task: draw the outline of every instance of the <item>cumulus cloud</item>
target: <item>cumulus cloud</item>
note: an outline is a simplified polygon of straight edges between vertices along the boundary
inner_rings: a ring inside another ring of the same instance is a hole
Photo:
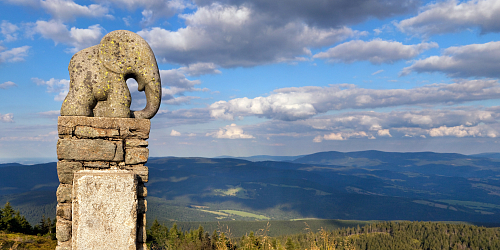
[[[266,97],[246,98],[238,98],[227,101],[219,101],[210,105],[210,115],[215,118],[232,120],[236,116],[255,116],[281,120],[292,120],[305,119],[332,110],[357,109],[371,109],[381,107],[391,107],[405,105],[422,105],[453,104],[479,100],[500,99],[500,85],[498,80],[485,80],[459,80],[451,84],[433,84],[411,89],[369,89],[359,88],[351,84],[332,85],[328,87],[298,87],[278,89]]]
[[[69,91],[69,82],[71,81],[64,79],[60,79],[62,80],[51,78],[50,80],[46,81],[43,80],[38,78],[32,78],[32,81],[36,83],[37,85],[42,86],[46,86],[47,88],[47,92],[50,93],[57,93],[57,94],[54,98],[55,101],[63,101],[68,93]]]
[[[317,58],[326,59],[331,62],[338,62],[351,63],[357,61],[369,61],[374,64],[389,63],[393,63],[400,60],[407,60],[415,57],[424,51],[433,48],[438,47],[437,43],[423,43],[415,45],[403,45],[402,43],[394,41],[385,41],[380,39],[377,39],[367,42],[359,40],[354,40],[341,44],[329,49],[325,52],[320,52],[312,57]]]
[[[456,47],[452,47],[445,49],[442,56],[433,56],[423,59],[415,61],[412,65],[403,69],[399,75],[403,76],[407,75],[414,71],[419,73],[426,72],[442,72],[451,77],[500,77],[500,71],[498,70],[500,67],[500,42],[490,42],[483,44],[473,44]]]
[[[8,82],[5,82],[1,84],[0,85],[0,89],[6,89],[17,86],[14,82],[10,81],[6,81]]]
[[[61,43],[74,47],[67,52],[74,53],[80,50],[97,44],[99,43],[103,35],[103,28],[98,24],[90,26],[86,29],[82,29],[74,27],[71,27],[68,31],[68,27],[61,22],[56,20],[44,21],[38,20],[34,27],[34,32],[41,34],[45,38],[53,40],[56,44]]]
[[[172,129],[171,134],[170,132],[170,136],[181,136],[181,133]]]
[[[306,1],[298,0],[220,0],[219,2],[233,6],[249,6],[257,12],[274,17],[271,23],[285,23],[298,20],[311,26],[330,27],[337,27],[362,22],[370,18],[374,18],[383,19],[397,15],[416,11],[420,1],[412,0],[388,0],[382,1],[360,0],[355,1],[347,0],[326,1],[322,0],[310,0]],[[206,0],[194,0],[194,2],[200,6],[210,6],[214,1]]]
[[[1,63],[10,62],[17,62],[24,61],[24,58],[28,56],[28,52],[31,47],[29,46],[23,46],[15,48],[9,49],[11,50],[5,50],[7,49],[1,46],[0,47],[0,65]]]
[[[271,121],[252,126],[246,126],[249,132],[260,137],[274,137],[278,136],[297,137],[311,137],[315,143],[327,140],[346,140],[355,138],[368,139],[384,138],[388,140],[404,138],[413,138],[454,137],[488,137],[492,138],[500,136],[500,106],[487,108],[479,107],[462,106],[448,109],[432,109],[401,111],[382,112],[366,111],[356,111],[333,115],[325,115],[303,120],[291,121]]]
[[[435,34],[452,33],[459,32],[467,29],[479,27],[481,33],[500,32],[500,17],[498,14],[500,11],[500,6],[497,0],[472,0],[461,2],[457,0],[449,0],[447,1],[440,1],[425,6],[417,16],[399,22],[396,26],[403,32],[427,37]]]
[[[244,133],[243,129],[235,124],[231,124],[219,129],[219,130],[215,132],[207,133],[206,136],[212,136],[213,138],[226,139],[249,139],[254,138],[254,136],[247,134]]]
[[[185,67],[177,69],[165,70],[160,70],[160,76],[162,80],[162,84],[164,87],[168,86],[169,88],[162,88],[162,102],[166,104],[174,105],[178,105],[188,103],[194,99],[199,99],[199,97],[191,96],[183,96],[187,92],[204,91],[204,89],[196,88],[194,86],[201,84],[201,80],[189,80],[185,75]]]
[[[163,18],[168,18],[176,14],[181,12],[185,9],[194,7],[189,1],[181,0],[146,0],[148,1],[140,0],[97,0],[100,2],[105,3],[109,3],[113,4],[118,7],[123,8],[130,10],[135,10],[139,8],[143,9],[141,13],[143,17],[141,23],[142,25],[147,26],[154,24],[158,19]]]
[[[489,137],[494,138],[500,135],[499,131],[497,131],[488,126],[484,125],[480,125],[472,127],[466,127],[462,125],[453,127],[442,126],[438,128],[434,128],[429,131],[429,135],[432,137],[441,137],[445,136],[464,137],[471,136],[476,137]]]
[[[84,6],[77,4],[71,0],[41,0],[40,3],[41,7],[51,14],[54,19],[65,21],[72,21],[79,17],[101,17],[105,16],[112,19],[112,16],[108,14],[109,10],[107,7],[97,4],[92,4],[88,6]]]
[[[4,36],[4,40],[5,42],[9,42],[17,40],[17,36],[18,36],[17,32],[19,29],[19,27],[5,20],[4,19],[0,25],[0,33]]]
[[[321,136],[316,136],[313,140],[313,142],[321,142],[324,140],[346,140],[350,138],[360,138],[367,137],[372,138],[372,136],[368,135],[366,132],[362,131],[358,132],[350,132],[334,133],[328,134]]]
[[[198,63],[213,63],[222,67],[252,66],[269,63],[305,60],[299,56],[311,56],[310,47],[320,47],[327,46],[359,33],[346,27],[330,28],[321,28],[311,27],[300,21],[291,21],[281,25],[273,25],[269,24],[275,17],[258,12],[245,5],[239,6],[224,5],[217,3],[200,7],[192,14],[180,15],[185,21],[187,27],[172,31],[157,27],[137,32],[147,40],[155,52],[156,56],[165,62],[187,65]]]
[[[5,114],[0,114],[0,121],[3,122],[10,122],[8,123],[14,122],[13,118],[13,114],[12,113],[9,113]]]
[[[56,20],[65,21],[74,21],[78,17],[89,17],[93,18],[97,17],[101,17],[114,18],[109,14],[109,9],[104,5],[97,4],[93,4],[86,6],[77,4],[72,0],[4,0],[5,2],[17,5],[29,6],[35,8],[42,8]]]
[[[209,74],[221,74],[221,71],[217,69],[217,66],[213,63],[195,63],[187,66],[188,67],[183,67],[179,68],[180,71],[190,76],[197,76]]]

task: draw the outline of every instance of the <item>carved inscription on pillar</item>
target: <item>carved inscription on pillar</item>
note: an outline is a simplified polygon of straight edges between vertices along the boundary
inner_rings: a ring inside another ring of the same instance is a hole
[[[136,250],[137,214],[137,179],[133,172],[125,170],[81,170],[74,173],[72,212],[73,243],[72,250],[109,249],[121,249]]]

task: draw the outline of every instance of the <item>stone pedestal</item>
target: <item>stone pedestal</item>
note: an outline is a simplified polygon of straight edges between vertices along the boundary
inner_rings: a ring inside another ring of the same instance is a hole
[[[57,213],[56,235],[58,242],[57,249],[146,249],[146,216],[147,204],[145,199],[147,192],[144,183],[148,181],[148,169],[145,165],[149,155],[147,140],[149,136],[150,126],[150,119],[91,117],[69,116],[60,116],[58,120],[58,127],[59,139],[57,145],[57,153],[59,161],[57,167],[60,184],[57,190]]]

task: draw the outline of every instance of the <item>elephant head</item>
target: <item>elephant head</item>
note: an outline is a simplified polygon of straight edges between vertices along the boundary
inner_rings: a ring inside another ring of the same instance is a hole
[[[160,76],[156,60],[152,50],[146,41],[141,37],[133,32],[122,30],[118,30],[109,33],[103,37],[99,45],[99,57],[102,63],[108,70],[123,76],[121,81],[125,81],[129,78],[133,78],[138,82],[138,91],[144,91],[146,96],[147,102],[146,106],[143,110],[131,112],[130,116],[142,119],[150,119],[156,114],[159,108],[161,100],[161,83]]]
[[[72,58],[68,68],[70,75],[70,88],[61,108],[61,116],[88,116],[150,119],[157,113],[161,100],[161,82],[158,67],[153,52],[145,40],[133,32],[121,30],[111,32],[104,36],[99,44],[77,52]],[[131,96],[125,81],[130,78],[134,78],[138,84],[138,90],[145,92],[147,103],[145,109],[138,111],[130,111]]]

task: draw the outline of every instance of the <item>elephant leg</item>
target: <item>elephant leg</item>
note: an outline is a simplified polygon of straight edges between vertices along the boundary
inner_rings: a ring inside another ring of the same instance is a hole
[[[84,84],[71,84],[70,89],[68,94],[63,102],[60,112],[61,116],[86,116],[90,117],[94,116],[93,109],[96,104],[96,100],[92,93],[92,89]]]
[[[76,53],[72,58],[68,67],[70,78],[70,85],[68,94],[63,102],[61,109],[61,116],[93,116],[93,110],[96,104],[96,99],[93,92],[93,88],[95,80],[95,70],[90,63],[96,61],[98,50],[97,46],[93,46]]]
[[[99,101],[96,106],[94,110],[95,116],[102,117],[126,118],[130,118],[130,112],[131,96],[125,81],[121,82],[114,82],[114,86],[108,91],[107,99],[104,101]]]

